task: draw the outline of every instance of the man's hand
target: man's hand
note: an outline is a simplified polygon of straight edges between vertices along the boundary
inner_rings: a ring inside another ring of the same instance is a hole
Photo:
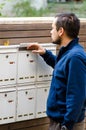
[[[32,50],[33,53],[37,53],[41,55],[45,54],[46,52],[46,51],[42,46],[37,43],[32,43],[28,45],[27,48],[28,50]]]

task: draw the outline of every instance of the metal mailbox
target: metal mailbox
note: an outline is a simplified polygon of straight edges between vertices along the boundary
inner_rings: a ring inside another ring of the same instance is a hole
[[[27,86],[19,87],[18,90],[17,95],[18,93],[17,98],[17,121],[25,120],[30,119],[36,118],[35,117],[35,106],[36,100],[35,102],[36,98],[36,90],[34,85],[29,86],[31,85]]]
[[[17,52],[16,54],[17,51],[16,47],[15,49],[10,48],[6,49],[7,48],[1,48],[0,51],[0,86],[5,85],[16,84],[16,80],[17,66]]]
[[[38,57],[37,62],[37,81],[44,81],[51,80],[52,76],[53,68],[45,63],[43,59],[43,58],[38,55],[37,59]],[[44,47],[45,48],[52,51],[53,54],[56,54],[56,49],[55,45],[51,44],[45,44],[43,45]]]
[[[46,115],[46,105],[48,93],[49,92],[50,82],[46,83],[37,84],[37,88],[36,92],[37,90],[36,95],[36,118],[45,117]]]
[[[53,69],[44,62],[41,56],[32,53],[31,51],[27,50],[26,51],[26,47],[22,47],[19,45],[13,45],[11,46],[0,46],[0,124],[10,123],[13,122],[26,120],[38,118],[47,116],[46,115],[46,103],[50,85],[50,81],[52,76],[52,73]],[[55,55],[56,51],[56,47],[51,44],[43,44],[43,45],[46,49],[51,50]]]
[[[19,52],[18,53],[18,69],[17,82],[18,84],[22,83],[35,82],[36,80],[36,55],[34,54],[30,51],[21,51]]]
[[[0,89],[0,124],[10,123],[11,122],[15,122],[16,108],[16,89],[14,88],[5,88],[7,89],[3,88],[5,89]]]

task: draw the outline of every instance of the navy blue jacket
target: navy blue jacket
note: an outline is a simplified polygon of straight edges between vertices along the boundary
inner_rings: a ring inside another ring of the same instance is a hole
[[[57,56],[54,56],[50,51],[46,50],[46,53],[43,55],[42,56],[48,65],[52,66],[54,69],[51,84],[47,102],[47,115],[54,120],[61,123],[62,125],[66,125],[69,130],[72,130],[74,124],[83,120],[85,115],[85,97],[86,79],[86,56],[85,52],[83,48],[79,43],[78,45],[78,38],[77,38],[73,40],[65,47],[62,47],[59,52]]]

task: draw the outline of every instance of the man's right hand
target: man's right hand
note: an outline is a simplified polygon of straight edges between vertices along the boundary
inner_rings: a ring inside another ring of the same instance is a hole
[[[32,43],[28,45],[27,48],[28,50],[32,50],[33,53],[37,53],[41,55],[45,54],[46,52],[46,51],[40,44],[36,43]]]

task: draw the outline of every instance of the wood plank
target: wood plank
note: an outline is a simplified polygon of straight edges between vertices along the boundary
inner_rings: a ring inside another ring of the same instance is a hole
[[[51,43],[52,42],[51,37],[39,37],[33,38],[35,37],[31,38],[12,38],[0,39],[0,45],[4,45],[4,42],[9,41],[10,44],[17,44],[24,43],[33,42],[46,43]],[[84,42],[86,45],[86,36],[81,36],[83,37],[80,36],[79,42],[82,43],[80,42]]]
[[[29,23],[31,24],[0,24],[0,31],[4,31],[8,30],[6,31],[11,30],[24,30],[22,31],[27,30],[41,30],[42,29],[43,30],[47,29],[45,30],[49,29],[47,30],[51,29],[51,23],[31,23],[33,24]]]
[[[16,45],[15,44],[25,43],[32,42],[45,43],[50,43],[51,41],[51,37],[39,37],[33,38],[35,37],[31,38],[12,38],[0,39],[0,45],[4,45],[4,42],[9,41],[10,45],[12,44]]]
[[[81,22],[80,27],[81,28],[86,28],[86,22],[84,23]]]
[[[49,125],[47,124],[38,126],[32,127],[31,127],[25,128],[27,127],[20,129],[12,129],[15,130],[48,130]]]
[[[10,124],[10,128],[11,130],[24,129],[25,130],[25,128],[35,127],[33,128],[40,126],[49,125],[49,120],[46,116],[45,118],[33,119],[34,120],[22,121]],[[35,129],[34,128],[34,130],[35,130]]]
[[[86,28],[81,28],[79,34],[82,35],[80,34],[86,35]]]
[[[80,35],[79,37],[81,42],[82,42],[86,41],[86,35]]]
[[[35,30],[33,31],[3,31],[1,32],[0,30],[0,39],[7,38],[18,38],[16,37],[20,38],[18,37],[23,38],[24,37],[25,38],[29,37],[27,38],[34,37],[38,37],[42,36],[45,37],[50,36],[50,30],[37,30],[39,31]]]
[[[8,125],[7,125],[3,124],[5,125],[0,125],[0,130],[10,130]]]

